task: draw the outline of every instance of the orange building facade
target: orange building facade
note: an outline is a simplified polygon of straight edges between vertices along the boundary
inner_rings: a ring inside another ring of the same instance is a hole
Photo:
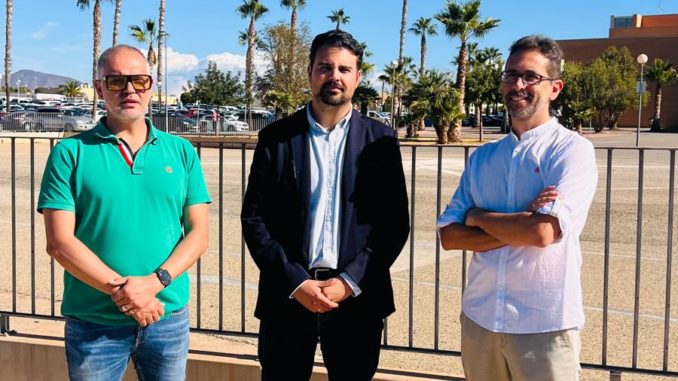
[[[672,15],[654,15],[612,16],[610,22],[609,37],[594,39],[562,40],[557,41],[565,53],[565,61],[572,61],[586,63],[593,60],[609,47],[627,47],[634,58],[641,54],[645,54],[649,57],[646,67],[656,58],[673,63],[676,70],[678,70],[678,14]],[[678,129],[678,83],[663,87],[661,115],[663,129]],[[642,109],[641,126],[649,127],[649,119],[654,113],[654,105],[655,83],[648,83],[647,90],[651,96],[647,105]],[[623,113],[618,122],[619,127],[635,127],[638,123],[638,110],[630,110]]]

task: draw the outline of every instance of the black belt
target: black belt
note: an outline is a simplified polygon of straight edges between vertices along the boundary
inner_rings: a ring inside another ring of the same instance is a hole
[[[324,267],[313,268],[308,270],[309,275],[315,280],[327,280],[339,276],[340,272],[338,270]]]

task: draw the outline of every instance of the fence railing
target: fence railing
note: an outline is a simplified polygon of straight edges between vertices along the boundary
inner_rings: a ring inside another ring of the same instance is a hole
[[[582,278],[587,323],[582,333],[582,367],[608,371],[613,379],[622,372],[678,377],[678,344],[678,306],[672,304],[672,295],[678,292],[678,283],[671,282],[677,272],[673,266],[675,163],[676,149],[650,148],[597,147],[598,187],[581,240],[583,253]],[[435,220],[453,192],[472,148],[459,146],[421,146],[402,144],[403,163],[408,181],[412,230],[408,243],[391,269],[398,311],[386,321],[383,339],[384,348],[402,351],[459,356],[459,315],[468,262],[472,253],[464,251],[441,251],[435,229]],[[239,213],[253,148],[253,144],[202,142],[196,138],[194,144],[201,158],[213,205],[210,212],[211,240],[208,252],[190,271],[192,279],[191,302],[193,331],[230,335],[256,336],[258,323],[253,317],[258,272],[245,247],[240,230]],[[44,230],[35,210],[39,182],[46,159],[57,138],[3,138],[0,147],[0,243],[0,330],[9,331],[11,317],[29,317],[33,319],[59,319],[62,272],[44,252]]]

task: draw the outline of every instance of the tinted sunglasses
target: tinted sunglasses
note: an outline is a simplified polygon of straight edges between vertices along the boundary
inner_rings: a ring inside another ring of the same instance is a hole
[[[120,91],[126,88],[128,83],[131,82],[134,89],[137,90],[149,90],[152,85],[152,77],[149,75],[142,75],[111,75],[102,77],[102,81],[105,83],[106,87],[109,91]]]

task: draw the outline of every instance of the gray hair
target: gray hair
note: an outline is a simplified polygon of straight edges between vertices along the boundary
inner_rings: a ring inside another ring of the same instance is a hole
[[[530,50],[534,49],[538,51],[549,60],[548,70],[548,75],[552,78],[559,79],[561,75],[561,62],[564,56],[563,52],[559,45],[551,38],[541,35],[530,35],[521,38],[513,43],[510,48],[509,58],[513,55],[524,50]]]
[[[135,47],[128,45],[122,44],[117,45],[106,49],[99,57],[97,63],[97,79],[102,79],[100,74],[108,62],[112,54],[120,50],[128,50],[133,51],[139,54],[144,60],[146,68],[148,74],[152,76],[152,72],[149,64],[144,53],[139,49]]]

